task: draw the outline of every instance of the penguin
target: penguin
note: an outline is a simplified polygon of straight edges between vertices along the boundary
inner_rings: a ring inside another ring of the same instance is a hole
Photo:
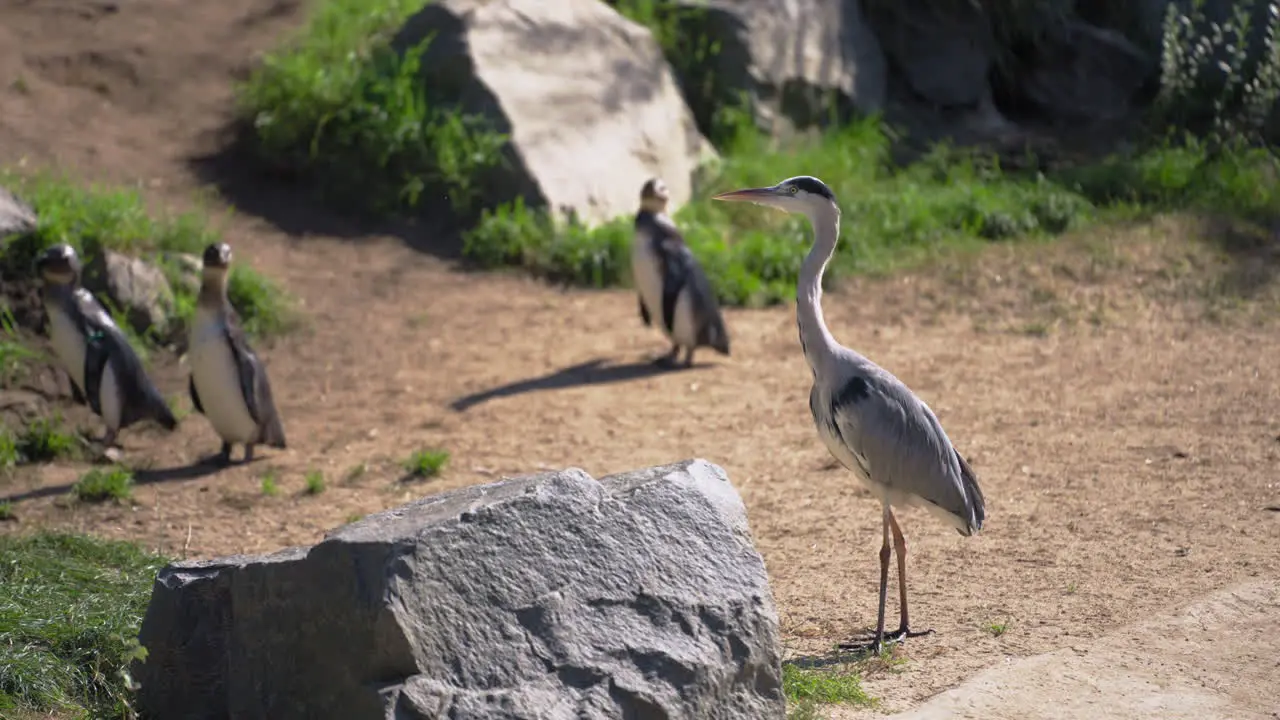
[[[684,367],[692,366],[694,350],[707,345],[724,356],[730,355],[729,336],[709,280],[666,211],[670,194],[661,178],[651,178],[641,187],[640,208],[635,217],[631,260],[634,285],[637,291],[640,316],[645,325],[651,327],[653,319],[659,319],[661,329],[673,345],[670,353],[657,359],[657,364],[673,364],[681,349],[685,350]]]
[[[265,366],[249,345],[227,296],[227,281],[232,255],[230,245],[216,242],[205,249],[202,260],[202,282],[189,335],[188,362],[190,368],[189,393],[195,409],[206,417],[223,442],[217,461],[223,465],[230,464],[232,442],[245,445],[244,462],[251,462],[256,443],[282,449],[287,446],[282,421],[275,405]]]
[[[168,431],[174,430],[178,423],[168,405],[147,374],[140,359],[124,334],[106,310],[90,292],[81,286],[82,266],[76,251],[67,244],[55,244],[36,257],[36,271],[43,281],[41,294],[49,325],[49,333],[55,355],[69,376],[76,400],[84,403],[105,421],[106,431],[101,441],[105,448],[112,448],[120,431],[141,420],[152,419]]]

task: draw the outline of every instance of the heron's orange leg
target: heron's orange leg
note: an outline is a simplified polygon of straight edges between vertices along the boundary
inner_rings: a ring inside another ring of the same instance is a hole
[[[933,633],[932,629],[914,632],[909,629],[909,618],[906,583],[906,542],[891,508],[887,513],[888,517],[889,528],[892,533],[895,553],[896,552],[900,594],[900,626],[894,636],[894,640],[899,640]]]

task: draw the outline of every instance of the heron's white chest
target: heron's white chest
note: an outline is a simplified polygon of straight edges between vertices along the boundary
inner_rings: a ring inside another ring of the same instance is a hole
[[[50,326],[50,339],[56,355],[80,391],[84,394],[85,388],[84,368],[87,351],[87,340],[73,321],[61,308],[53,305],[46,305]]]
[[[241,389],[239,367],[223,332],[222,322],[217,314],[203,308],[198,308],[191,330],[188,357],[192,378],[203,409],[203,413],[220,437],[229,442],[248,443],[257,436],[257,425],[250,414]]]
[[[633,282],[653,322],[667,332],[663,323],[662,304],[662,292],[663,276],[661,260],[653,248],[651,238],[647,232],[637,231],[633,239],[631,259]]]

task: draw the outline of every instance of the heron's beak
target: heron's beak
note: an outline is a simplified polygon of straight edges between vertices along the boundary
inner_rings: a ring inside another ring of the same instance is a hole
[[[770,201],[780,196],[780,192],[775,185],[769,187],[745,189],[720,193],[711,198],[715,200],[741,202],[751,202],[759,204],[772,204]]]

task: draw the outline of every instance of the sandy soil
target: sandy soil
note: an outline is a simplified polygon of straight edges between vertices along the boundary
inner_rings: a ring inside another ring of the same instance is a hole
[[[263,348],[291,444],[287,451],[262,450],[258,462],[213,473],[190,465],[219,444],[204,419],[191,414],[171,436],[145,427],[123,434],[127,461],[141,469],[135,506],[76,507],[57,501],[84,466],[50,465],[0,480],[0,496],[16,496],[17,522],[0,523],[0,533],[55,526],[138,540],[165,553],[199,557],[308,543],[351,518],[432,492],[550,467],[577,466],[597,475],[700,455],[725,467],[744,498],[758,544],[768,563],[790,653],[814,654],[874,622],[880,508],[822,448],[807,412],[809,373],[799,352],[792,308],[728,312],[734,357],[703,356],[694,370],[654,374],[645,363],[666,348],[655,332],[642,328],[629,292],[567,292],[512,275],[464,273],[422,249],[435,244],[421,232],[377,235],[327,215],[267,181],[253,181],[233,156],[208,161],[224,141],[235,79],[300,21],[297,3],[247,0],[194,4],[168,0],[41,0],[0,5],[0,163],[68,169],[86,179],[138,184],[158,209],[191,208],[194,191],[214,183],[242,210],[223,221],[238,258],[275,277],[299,299],[307,327]],[[984,534],[966,540],[917,510],[904,512],[914,621],[939,631],[902,649],[907,662],[867,676],[885,711],[904,710],[992,665],[1089,641],[1147,615],[1225,586],[1280,576],[1280,482],[1280,382],[1271,253],[1262,247],[1239,257],[1188,239],[1194,224],[1171,220],[1151,227],[1078,238],[1051,246],[996,247],[891,279],[854,281],[827,297],[828,319],[838,337],[890,368],[930,403],[982,479],[990,513]],[[403,482],[399,461],[423,446],[446,448],[453,456],[444,475],[427,482]],[[163,358],[154,373],[165,393],[184,394],[183,368]],[[330,487],[317,497],[303,494],[303,474],[322,469]],[[266,498],[260,484],[267,472],[278,478],[284,492]],[[65,406],[68,416],[97,428],[82,410]],[[998,639],[985,629],[995,622],[1009,625]],[[47,392],[55,386],[47,375],[33,389]]]

